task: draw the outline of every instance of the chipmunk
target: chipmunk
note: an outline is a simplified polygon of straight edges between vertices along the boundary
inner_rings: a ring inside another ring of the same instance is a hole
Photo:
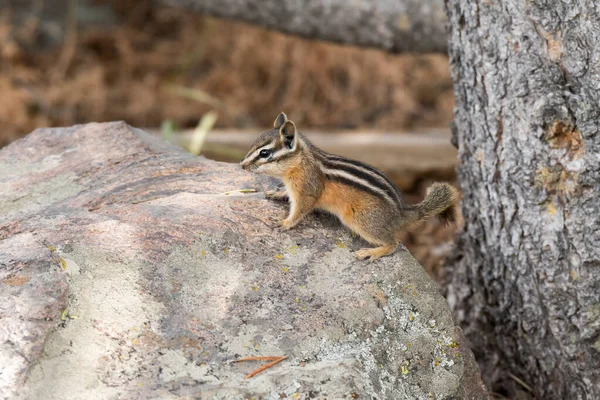
[[[427,195],[421,203],[414,205],[404,203],[399,189],[380,171],[363,163],[328,153],[318,148],[296,130],[295,124],[282,112],[275,119],[274,128],[260,135],[240,164],[244,170],[280,178],[285,186],[285,191],[265,191],[265,198],[280,200],[288,198],[291,204],[289,215],[281,221],[281,227],[285,230],[295,227],[313,208],[324,210],[338,217],[344,225],[370,243],[379,247],[361,249],[355,253],[359,259],[374,260],[393,253],[400,242],[400,234],[411,226],[435,215],[444,223],[455,223],[458,191],[448,183],[434,183],[428,188]]]

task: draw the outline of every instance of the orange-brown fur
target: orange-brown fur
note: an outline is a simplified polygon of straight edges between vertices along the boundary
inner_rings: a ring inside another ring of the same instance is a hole
[[[370,242],[376,244],[383,244],[379,239],[370,236],[355,220],[355,214],[363,212],[370,208],[378,207],[381,200],[369,194],[363,192],[352,187],[337,182],[329,181],[325,181],[324,190],[321,196],[315,205],[318,208],[331,213],[338,217],[343,224]]]
[[[371,232],[357,220],[356,215],[363,213],[371,209],[382,207],[382,200],[377,197],[341,183],[330,181],[325,181],[324,190],[314,207],[330,212],[337,216],[344,225],[367,241],[372,244],[379,245],[379,247],[373,248],[362,249],[356,252],[357,256],[362,259],[370,257],[372,261],[383,256],[388,255],[394,252],[397,246],[397,240],[391,243],[388,243],[375,235]]]
[[[286,192],[266,192],[265,196],[272,199],[284,199],[287,193],[291,205],[289,215],[280,222],[283,229],[290,229],[297,225],[309,212],[316,208],[329,212],[338,217],[343,224],[369,242],[380,247],[361,249],[355,253],[361,259],[370,258],[371,261],[394,252],[405,229],[429,217],[437,215],[442,221],[449,222],[453,221],[458,192],[447,183],[435,183],[431,186],[425,199],[417,205],[406,205],[399,199],[393,184],[384,181],[381,173],[366,166],[325,153],[315,147],[295,130],[295,126],[282,112],[274,122],[275,129],[260,136],[241,163],[243,168],[281,178],[286,188]],[[257,154],[267,150],[271,152],[264,156]]]

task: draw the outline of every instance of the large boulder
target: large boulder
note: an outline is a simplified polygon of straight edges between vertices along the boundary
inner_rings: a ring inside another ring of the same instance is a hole
[[[482,399],[487,398],[474,358],[437,287],[407,251],[371,263],[358,261],[352,252],[365,245],[327,215],[312,215],[291,231],[281,232],[275,225],[288,206],[265,200],[262,191],[274,182],[244,172],[235,164],[220,163],[192,156],[124,123],[78,125],[67,129],[40,129],[0,151],[0,394],[6,398],[42,399],[183,398],[220,399]],[[256,362],[232,363],[244,356],[288,356],[286,360],[246,380],[244,376],[261,365]],[[255,194],[240,189],[257,189]]]

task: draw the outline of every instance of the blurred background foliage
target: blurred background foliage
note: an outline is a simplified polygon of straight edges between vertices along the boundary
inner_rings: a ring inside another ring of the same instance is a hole
[[[148,0],[1,0],[8,5],[0,8],[0,141],[2,145],[40,126],[69,125],[94,121],[125,120],[134,126],[159,127],[164,120],[172,120],[181,128],[194,128],[202,114],[212,110],[218,111],[217,128],[263,128],[270,125],[278,112],[285,110],[301,128],[348,129],[360,128],[398,130],[447,125],[452,116],[453,96],[446,55],[391,55],[377,50],[361,49],[302,39],[244,24],[208,18],[179,9],[154,5]]]
[[[378,50],[356,48],[302,39],[249,25],[206,17],[181,9],[155,5],[148,0],[0,0],[0,148],[39,127],[64,126],[92,122],[123,120],[134,126],[156,130],[170,141],[184,128],[195,131],[188,146],[194,153],[200,152],[205,138],[213,129],[250,130],[255,134],[270,126],[278,112],[285,111],[302,130],[342,130],[403,132],[407,130],[421,132],[434,128],[448,130],[454,103],[447,57],[443,55],[391,55]],[[452,242],[453,229],[439,227],[434,220],[408,235],[405,243],[431,274],[440,280],[444,273],[438,269]],[[405,189],[409,201],[419,201],[432,178],[425,176]]]

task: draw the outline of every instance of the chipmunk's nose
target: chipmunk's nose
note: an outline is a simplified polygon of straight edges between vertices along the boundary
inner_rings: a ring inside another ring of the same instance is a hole
[[[248,166],[248,164],[243,161],[245,160],[242,160],[239,164],[243,170],[247,170]]]

